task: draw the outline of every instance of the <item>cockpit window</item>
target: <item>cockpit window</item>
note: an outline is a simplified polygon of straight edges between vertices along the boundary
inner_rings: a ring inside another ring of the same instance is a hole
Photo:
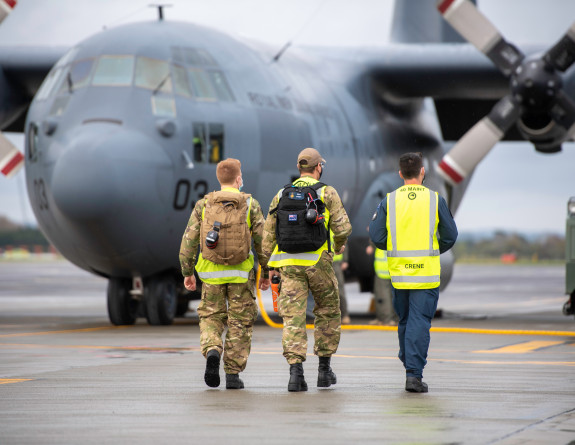
[[[65,70],[61,68],[56,68],[51,71],[46,78],[42,84],[36,96],[36,100],[44,100],[48,98],[52,93],[57,84],[59,85],[62,75]]]
[[[197,66],[218,66],[218,64],[208,51],[201,49],[197,48],[181,47],[172,47],[172,58],[174,62],[181,64]]]
[[[126,86],[131,85],[134,71],[134,56],[118,56],[108,55],[106,56],[101,56],[97,63],[92,82],[92,85],[101,86]]]
[[[69,75],[72,86],[72,89],[76,90],[75,89],[86,86],[88,84],[94,63],[94,59],[83,59],[85,60],[80,60],[73,63],[70,68]]]
[[[88,85],[89,80],[94,62],[93,58],[78,61],[63,69],[63,73],[62,78],[59,84],[58,95],[68,92],[70,93],[79,88]]]
[[[189,77],[194,96],[199,99],[212,100],[216,100],[217,97],[215,89],[213,87],[207,74],[204,70],[192,68],[188,70],[189,74]]]
[[[172,65],[172,69],[174,81],[174,89],[175,93],[183,96],[189,98],[192,96],[192,92],[190,86],[188,82],[186,70],[184,67],[177,65]]]
[[[215,88],[218,98],[223,101],[236,101],[229,86],[224,75],[221,71],[208,71],[209,75],[211,79],[212,83]]]
[[[187,64],[204,66],[207,65],[217,65],[216,61],[212,57],[208,52],[202,49],[192,48],[183,48],[182,51],[183,51],[184,59]]]
[[[151,89],[155,92],[159,91],[166,93],[172,93],[172,82],[170,74],[169,64],[167,62],[146,57],[137,57],[136,67],[135,86],[144,88]]]

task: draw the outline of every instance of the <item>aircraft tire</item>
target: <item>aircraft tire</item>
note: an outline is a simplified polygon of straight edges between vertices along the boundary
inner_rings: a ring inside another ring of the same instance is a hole
[[[133,325],[137,319],[139,305],[139,301],[134,299],[130,293],[132,283],[130,279],[112,278],[108,280],[107,297],[107,306],[109,318],[112,324],[117,326],[124,325]]]
[[[172,325],[175,316],[177,307],[177,299],[176,284],[171,276],[161,276],[146,280],[144,288],[144,300],[146,307],[146,316],[147,320],[150,325]]]
[[[178,317],[182,317],[188,312],[190,299],[186,296],[182,296],[180,295],[177,300],[177,307],[175,316]]]

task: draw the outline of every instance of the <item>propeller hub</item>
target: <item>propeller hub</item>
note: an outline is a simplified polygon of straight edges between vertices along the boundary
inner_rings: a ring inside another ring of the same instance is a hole
[[[515,100],[527,109],[541,112],[550,110],[555,103],[557,97],[563,86],[562,80],[556,70],[542,59],[526,59],[515,71],[511,79],[511,84],[512,94]]]

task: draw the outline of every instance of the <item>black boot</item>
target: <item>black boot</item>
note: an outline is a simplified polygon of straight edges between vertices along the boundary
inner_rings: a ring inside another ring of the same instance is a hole
[[[206,359],[206,367],[204,377],[205,382],[208,386],[213,387],[218,387],[220,384],[219,368],[220,360],[220,356],[219,352],[215,349],[211,349],[207,354]]]
[[[413,377],[407,377],[406,379],[405,390],[409,392],[422,393],[427,393],[428,391],[428,386],[427,384],[423,382],[421,378]]]
[[[244,388],[244,384],[242,380],[240,379],[238,374],[227,374],[226,372],[226,389],[242,389]]]
[[[293,392],[303,391],[307,391],[308,389],[307,383],[305,382],[303,368],[302,363],[290,364],[290,379],[288,385],[288,391]]]
[[[337,379],[335,374],[330,367],[330,363],[331,357],[319,357],[318,379],[317,386],[320,387],[328,387],[332,385],[337,383]]]

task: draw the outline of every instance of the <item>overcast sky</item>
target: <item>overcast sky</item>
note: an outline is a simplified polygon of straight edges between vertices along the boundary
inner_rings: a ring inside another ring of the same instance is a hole
[[[571,195],[575,196],[575,144],[565,144],[563,153],[547,156],[536,153],[530,143],[497,144],[477,170],[455,219],[461,231],[480,231],[496,229],[565,233],[566,202]],[[167,19],[187,20],[220,28],[230,33],[269,42],[281,47],[288,39],[298,44],[345,46],[372,46],[387,42],[391,26],[392,0],[248,0],[171,0],[172,7],[165,9]],[[132,21],[154,19],[157,13],[148,7],[150,0],[20,0],[14,12],[0,27],[0,45],[71,45],[107,27],[114,27]],[[508,39],[516,43],[554,43],[575,19],[575,0],[480,0],[479,6]],[[0,213],[17,222],[34,224],[33,214],[27,202],[24,175],[22,170],[12,181],[0,176]],[[21,135],[8,135],[21,147]]]

